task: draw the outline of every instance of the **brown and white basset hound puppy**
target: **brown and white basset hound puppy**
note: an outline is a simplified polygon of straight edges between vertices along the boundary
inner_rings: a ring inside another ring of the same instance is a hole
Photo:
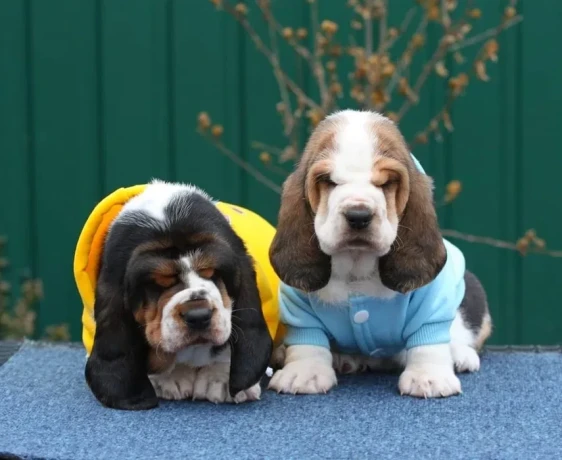
[[[410,152],[399,129],[392,121],[376,112],[345,110],[329,115],[313,130],[297,168],[284,183],[276,235],[270,249],[270,260],[281,280],[280,297],[281,318],[287,329],[281,366],[272,377],[269,387],[277,392],[296,393],[325,393],[337,384],[336,372],[350,372],[389,365],[402,369],[398,384],[400,393],[420,397],[440,397],[461,393],[461,384],[455,372],[476,371],[480,366],[479,350],[491,332],[492,325],[485,292],[478,279],[466,269],[463,253],[441,235],[434,206],[432,181]]]

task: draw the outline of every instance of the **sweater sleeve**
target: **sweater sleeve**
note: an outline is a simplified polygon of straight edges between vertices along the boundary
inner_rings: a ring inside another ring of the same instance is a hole
[[[288,286],[284,283],[280,283],[279,294],[279,305],[281,322],[286,325],[287,330],[284,340],[285,345],[314,345],[329,348],[329,341],[327,331],[312,309],[309,298],[305,293]]]
[[[446,343],[450,342],[450,330],[454,319],[464,296],[466,287],[464,279],[465,265],[464,255],[458,249],[445,240],[448,257],[444,268],[434,281],[414,292],[410,300],[409,315],[403,334],[407,349],[423,345],[430,345]]]

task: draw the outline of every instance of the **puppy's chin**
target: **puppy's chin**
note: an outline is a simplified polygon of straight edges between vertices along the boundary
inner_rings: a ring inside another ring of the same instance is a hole
[[[334,243],[327,244],[320,241],[320,246],[323,252],[331,256],[336,256],[339,254],[347,254],[351,253],[362,254],[368,253],[375,257],[382,257],[387,254],[391,249],[392,245],[388,244],[375,242],[366,236],[350,235]]]

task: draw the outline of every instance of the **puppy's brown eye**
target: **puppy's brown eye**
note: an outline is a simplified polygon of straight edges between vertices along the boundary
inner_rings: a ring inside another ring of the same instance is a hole
[[[325,174],[318,176],[317,182],[323,184],[327,185],[329,187],[336,187],[337,185],[331,178],[329,174]]]
[[[211,279],[214,275],[215,274],[215,270],[212,268],[206,268],[208,269],[203,269],[198,271],[198,274],[203,278],[207,279]]]

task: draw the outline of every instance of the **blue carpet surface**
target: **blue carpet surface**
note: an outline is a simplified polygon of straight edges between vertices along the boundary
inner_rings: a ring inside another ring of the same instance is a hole
[[[397,375],[368,375],[340,378],[340,385],[327,396],[287,396],[265,391],[261,401],[237,406],[212,404],[205,402],[163,402],[159,408],[145,412],[123,412],[102,408],[89,392],[83,377],[85,354],[82,348],[27,342],[0,370],[0,452],[18,454],[23,458],[68,460],[97,459],[265,459],[387,459],[547,459],[562,458],[562,356],[561,352],[529,353],[487,352],[483,358],[481,373],[461,376],[464,394],[456,397],[438,400],[423,400],[399,396],[396,389]]]

